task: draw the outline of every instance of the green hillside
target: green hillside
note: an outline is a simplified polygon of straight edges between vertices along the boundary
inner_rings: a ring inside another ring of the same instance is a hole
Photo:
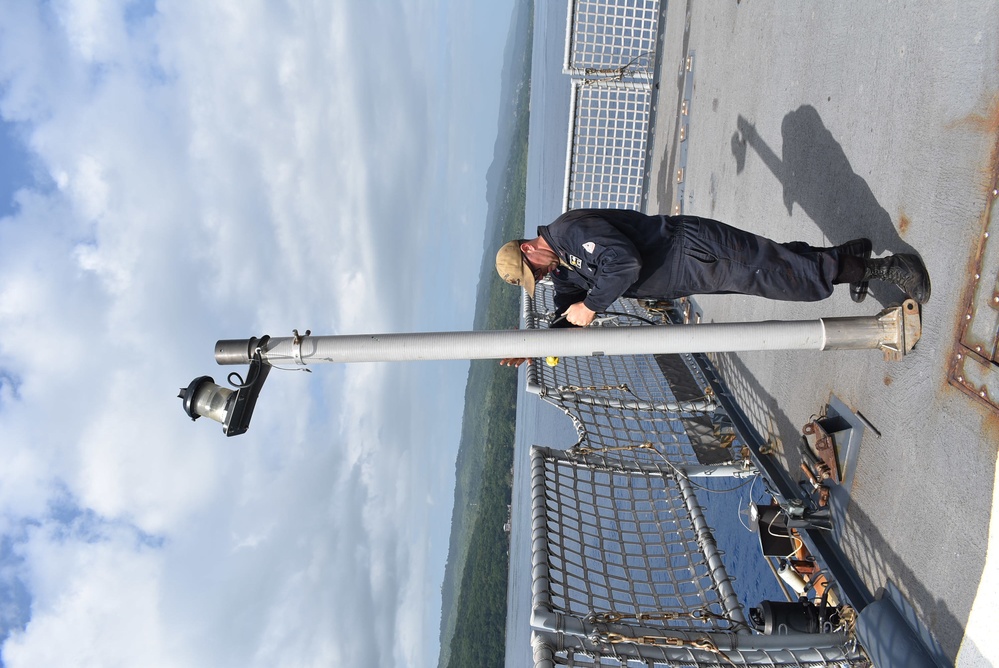
[[[442,608],[440,668],[498,667],[504,664],[509,537],[502,527],[507,522],[511,493],[517,393],[517,371],[499,366],[495,360],[472,360],[466,390],[461,439],[457,456],[455,498],[448,560],[442,592]],[[478,286],[474,327],[477,331],[518,328],[520,293],[501,281],[494,271],[494,253],[503,242],[521,236],[524,230],[533,2],[526,2],[518,9],[507,51],[510,76],[504,79],[504,96],[509,108],[500,111],[507,128],[501,127],[496,154],[497,162],[490,168],[489,209],[482,264]]]

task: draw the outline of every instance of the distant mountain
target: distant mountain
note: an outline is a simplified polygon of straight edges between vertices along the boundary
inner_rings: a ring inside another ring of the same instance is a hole
[[[461,439],[456,464],[456,482],[448,560],[443,584],[439,668],[500,667],[504,665],[509,536],[502,527],[509,520],[517,394],[517,372],[490,360],[472,360],[466,387]],[[505,50],[501,89],[501,110],[494,159],[487,173],[487,221],[474,320],[475,330],[518,328],[520,293],[501,281],[494,270],[495,251],[503,242],[521,235],[524,227],[534,1],[526,0],[517,6]]]
[[[534,9],[534,0],[525,0],[516,8],[504,52],[504,64],[501,77],[500,109],[496,141],[494,145],[494,158],[486,174],[488,211],[487,216],[487,231],[500,215],[497,206],[506,183],[505,174],[510,155],[517,144],[513,137],[518,131],[520,109],[529,108],[530,88],[530,72],[532,52]]]

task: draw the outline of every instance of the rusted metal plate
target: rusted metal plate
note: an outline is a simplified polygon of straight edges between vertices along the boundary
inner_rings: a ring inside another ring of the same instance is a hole
[[[955,366],[951,381],[970,395],[988,403],[994,407],[999,408],[999,373],[994,362],[984,361],[976,356],[970,355],[965,352],[958,352]]]
[[[827,470],[830,479],[837,483],[842,481],[842,477],[838,459],[835,437],[832,433],[843,429],[848,429],[848,425],[844,427],[840,419],[835,426],[829,424],[829,420],[817,420],[806,424],[802,430],[807,444],[811,451],[822,461],[818,472],[820,476]]]
[[[994,184],[985,214],[976,258],[972,265],[972,287],[961,325],[960,336],[949,376],[951,383],[973,397],[988,404],[995,409],[999,409],[999,240],[995,239],[999,234],[999,207],[996,203],[999,196],[999,179]]]

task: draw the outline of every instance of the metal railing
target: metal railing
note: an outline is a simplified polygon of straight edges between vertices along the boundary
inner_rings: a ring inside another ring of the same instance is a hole
[[[528,391],[561,409],[573,421],[579,441],[566,451],[532,447],[532,627],[535,668],[562,666],[864,666],[869,664],[854,638],[850,614],[827,615],[824,601],[816,629],[791,630],[784,620],[761,630],[757,619],[750,621],[699,500],[696,475],[762,476],[783,501],[792,496],[785,479],[766,462],[740,411],[703,354],[679,353],[535,359],[527,370]],[[647,161],[655,119],[655,80],[665,4],[657,0],[570,0],[563,70],[573,79],[563,208],[642,208],[649,180]],[[674,305],[652,305],[621,298],[597,326],[672,327],[684,318]],[[544,280],[523,304],[527,329],[545,329],[555,317],[551,283]],[[798,543],[825,547],[824,538],[803,526]],[[836,587],[848,602],[854,589],[846,577]],[[689,98],[691,78],[685,75],[685,95]],[[685,154],[676,180],[681,184]],[[689,57],[683,72],[692,71]],[[683,126],[677,141],[686,140]]]
[[[570,138],[567,158],[564,209],[610,207],[639,209],[642,204],[646,166],[646,158],[653,91],[648,87],[625,81],[603,81],[592,83],[574,80],[572,84]]]
[[[652,71],[660,24],[661,10],[660,0],[569,0],[564,70],[575,77],[606,76],[641,76]]]
[[[640,208],[646,175],[646,157],[653,117],[654,93],[653,83],[661,19],[662,6],[659,0],[569,0],[564,71],[572,80],[569,136],[563,209],[597,207]]]
[[[815,632],[760,633],[748,620],[698,499],[697,475],[756,475],[756,469],[745,456],[744,442],[713,392],[711,383],[692,355],[593,356],[534,360],[527,371],[528,390],[561,409],[574,423],[579,441],[565,451],[536,447],[532,449],[532,620],[536,668],[560,666],[708,666],[731,665],[804,666],[867,666],[846,622],[832,617]],[[633,300],[621,299],[600,326],[682,326],[668,323],[681,317],[677,310],[649,309]],[[524,297],[524,316],[528,329],[543,329],[554,316],[551,283],[539,282],[534,299]]]

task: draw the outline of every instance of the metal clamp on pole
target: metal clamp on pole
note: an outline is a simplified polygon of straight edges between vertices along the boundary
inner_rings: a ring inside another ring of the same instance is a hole
[[[293,337],[291,342],[293,358],[296,365],[305,366],[305,362],[303,360],[301,347],[303,339],[311,335],[311,330],[306,330],[304,335],[300,335],[297,329],[293,329]]]

